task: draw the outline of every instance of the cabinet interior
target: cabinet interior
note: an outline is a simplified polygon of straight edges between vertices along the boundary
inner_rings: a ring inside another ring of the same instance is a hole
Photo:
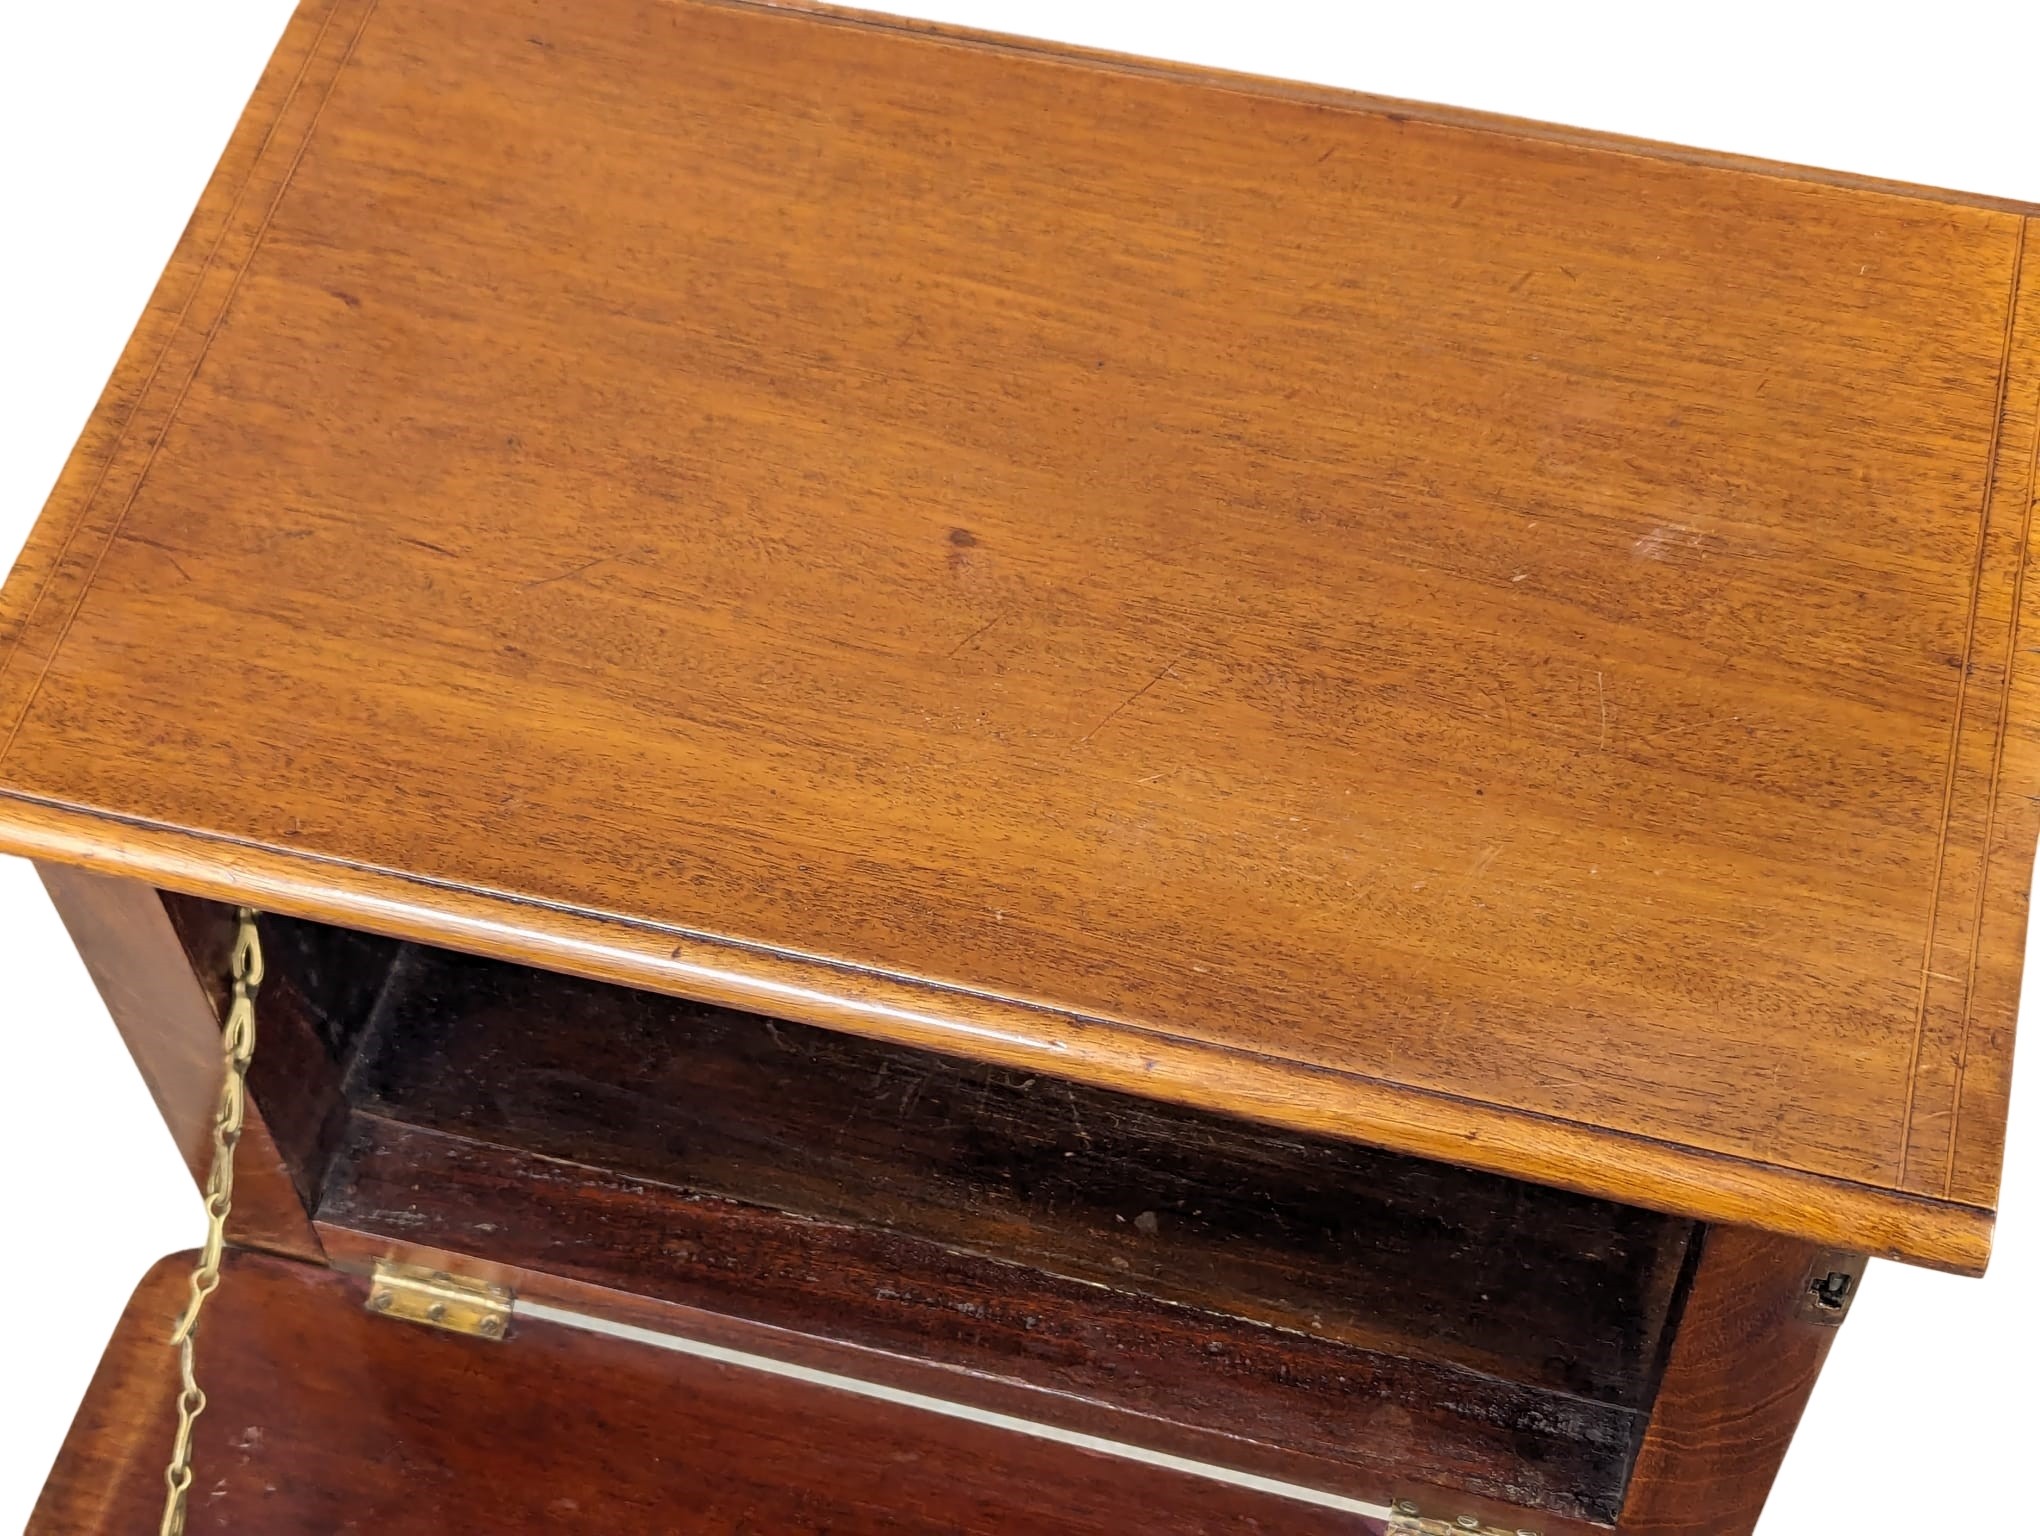
[[[960,1058],[314,923],[266,917],[262,1038],[251,1087],[320,1229],[378,1243],[436,1249],[938,1364],[965,1382],[1024,1387],[1040,1415],[1166,1444],[1193,1430],[1200,1446],[1365,1496],[1436,1487],[1584,1523],[1612,1523],[1646,1419],[1700,1232],[1695,1223],[1594,1198]],[[197,974],[219,989],[233,922],[230,908],[165,896]]]

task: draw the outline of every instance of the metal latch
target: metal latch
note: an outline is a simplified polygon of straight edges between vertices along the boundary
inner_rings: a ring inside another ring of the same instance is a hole
[[[464,1335],[500,1341],[508,1331],[512,1293],[502,1286],[452,1275],[444,1271],[378,1260],[374,1266],[366,1310]]]
[[[1801,1320],[1829,1327],[1838,1326],[1845,1319],[1859,1289],[1865,1265],[1864,1256],[1838,1251],[1823,1251],[1815,1256],[1795,1313]]]
[[[1540,1536],[1532,1527],[1493,1526],[1472,1515],[1461,1515],[1448,1518],[1424,1517],[1413,1500],[1397,1499],[1392,1505],[1387,1530],[1390,1536]]]

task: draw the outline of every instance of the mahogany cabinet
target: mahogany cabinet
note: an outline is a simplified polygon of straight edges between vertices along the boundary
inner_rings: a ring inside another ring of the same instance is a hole
[[[824,8],[736,0],[305,0],[0,599],[0,849],[33,858],[196,1176],[216,1190],[223,1064],[254,1023],[222,1266],[195,1335],[189,1531],[1749,1533],[1869,1255],[1977,1275],[1990,1253],[2040,784],[2031,555],[2040,423],[2040,256],[2024,206]],[[36,1533],[130,1531],[158,1518],[183,1388],[170,1338],[193,1258],[143,1279],[36,1513]]]

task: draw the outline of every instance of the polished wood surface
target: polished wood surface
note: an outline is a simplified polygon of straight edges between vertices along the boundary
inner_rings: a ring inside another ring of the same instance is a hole
[[[2040,396],[2040,259],[2020,208],[909,25],[707,0],[603,0],[543,13],[518,0],[310,0],[294,23],[0,603],[0,845],[195,891],[1002,1062],[1696,1215],[1971,1271],[1985,1263],[1999,1166],[2040,758],[2026,565]]]
[[[1084,1281],[1011,1255],[952,1250],[920,1237],[683,1193],[648,1181],[358,1115],[319,1216],[319,1233],[333,1255],[405,1256],[417,1244],[456,1255],[461,1271],[563,1279],[926,1365],[951,1381],[942,1395],[976,1400],[980,1382],[999,1383],[1026,1417],[1292,1479],[1380,1504],[1413,1488],[1439,1489],[1585,1523],[1612,1523],[1647,1413],[1440,1362],[1400,1341],[1270,1325],[1213,1301],[1190,1306],[1136,1280]],[[1574,1341],[1523,1335],[1519,1347],[1569,1353]]]
[[[117,1532],[145,1531],[160,1521],[164,1469],[176,1423],[177,1371],[167,1339],[188,1292],[191,1255],[166,1257],[151,1268],[136,1289],[100,1361],[27,1524],[25,1536],[111,1536]],[[164,1447],[160,1458],[150,1448],[152,1436]],[[236,1258],[230,1260],[237,1271],[245,1266]]]
[[[1364,1517],[622,1340],[520,1318],[503,1344],[453,1336],[367,1314],[362,1283],[332,1271],[276,1259],[233,1255],[200,1339],[209,1404],[198,1425],[189,1531],[318,1536],[355,1528],[408,1536],[495,1536],[515,1531],[859,1536],[859,1532],[1109,1536],[1148,1531],[1197,1536],[1379,1536],[1382,1525]],[[181,1297],[187,1260],[165,1260],[143,1283],[116,1333],[28,1528],[29,1536],[122,1536],[156,1527],[176,1382],[165,1338]]]
[[[1190,1426],[1037,1387],[1015,1376],[850,1344],[829,1336],[800,1332],[567,1277],[554,1270],[529,1269],[417,1243],[380,1238],[327,1224],[321,1227],[332,1262],[347,1273],[365,1275],[377,1257],[455,1270],[505,1285],[524,1303],[539,1303],[614,1323],[682,1336],[1077,1433],[1372,1503],[1400,1497],[1435,1515],[1447,1510],[1513,1531],[1528,1518],[1542,1536],[1609,1536],[1606,1521],[1580,1521],[1548,1510],[1527,1511],[1521,1498],[1498,1500],[1418,1481],[1406,1467],[1392,1471],[1386,1493],[1376,1472],[1356,1478],[1355,1464],[1368,1460],[1367,1446],[1348,1447],[1335,1459],[1226,1428]]]
[[[1768,1234],[1717,1227],[1706,1233],[1652,1416],[1630,1480],[1619,1524],[1624,1536],[1751,1536],[1836,1333],[1835,1327],[1807,1320],[1802,1314],[1817,1249]]]
[[[212,1135],[223,1075],[221,1013],[190,963],[161,895],[147,885],[41,862],[36,869],[197,1185],[203,1190],[213,1161]],[[299,1186],[260,1100],[249,1105],[236,1159],[236,1181],[229,1238],[245,1246],[317,1260],[323,1255],[308,1215],[311,1192]],[[288,1139],[297,1119],[288,1111],[280,1123]],[[221,949],[218,972],[226,974],[226,953]],[[231,932],[232,913],[219,913]]]

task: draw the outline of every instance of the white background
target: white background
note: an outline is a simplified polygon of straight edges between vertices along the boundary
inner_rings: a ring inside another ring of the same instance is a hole
[[[985,27],[2040,201],[2040,114],[2030,83],[2040,51],[2040,6],[2029,0],[1901,5],[1721,1],[1705,6],[1561,3],[1382,5],[1285,0],[899,2],[890,9]],[[290,10],[289,0],[0,0],[0,563],[16,553],[127,336]],[[0,1531],[21,1527],[128,1289],[153,1259],[200,1237],[202,1211],[158,1117],[28,866],[0,858],[0,1320]],[[2040,1071],[2020,1076],[1994,1268],[1980,1284],[1880,1263],[1837,1345],[1761,1530],[1768,1536],[1801,1531],[1898,1532],[1927,1509],[2033,1530],[2035,1316],[2040,1298]]]

